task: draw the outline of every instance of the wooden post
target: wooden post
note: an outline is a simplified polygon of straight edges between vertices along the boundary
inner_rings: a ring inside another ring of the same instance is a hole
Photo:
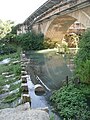
[[[66,84],[68,88],[68,76],[66,76]]]

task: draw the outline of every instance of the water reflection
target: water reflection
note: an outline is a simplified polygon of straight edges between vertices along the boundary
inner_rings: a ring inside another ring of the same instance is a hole
[[[57,56],[56,52],[39,53],[37,53],[33,52],[30,52],[30,56],[31,62],[29,68],[30,66],[31,77],[33,81],[34,84],[37,84],[38,82],[36,78],[35,77],[38,76],[39,76],[39,77],[42,81],[49,89],[54,90],[59,89],[61,87],[62,83],[66,78],[66,76],[72,77],[72,72],[71,68],[70,70],[71,66],[70,67],[71,63],[69,59],[69,57],[61,56],[63,55],[59,54]],[[33,72],[33,76],[32,74]],[[33,78],[34,77],[34,80]]]
[[[48,99],[45,99],[50,97],[51,91],[58,89],[61,87],[63,82],[66,78],[66,76],[72,77],[72,71],[70,69],[70,57],[66,55],[58,54],[57,55],[55,51],[50,52],[49,50],[49,52],[41,53],[34,52],[30,52],[28,55],[30,58],[30,65],[28,66],[28,70],[31,76],[32,81],[28,81],[30,91],[31,101],[31,107],[34,108],[47,107],[48,105],[49,109],[50,115],[51,113],[51,105],[50,107]],[[39,96],[35,95],[34,89],[34,85],[39,83],[45,86],[47,86],[48,89],[45,90],[47,90],[46,94],[42,95],[44,96]],[[61,119],[55,112],[55,120],[59,120]],[[37,78],[37,76],[39,77],[41,81],[40,82]]]
[[[47,107],[46,101],[44,97],[45,96],[38,96],[36,95],[34,90],[35,86],[32,82],[30,78],[29,78],[27,82],[28,84],[29,92],[31,99],[31,108],[42,108]]]

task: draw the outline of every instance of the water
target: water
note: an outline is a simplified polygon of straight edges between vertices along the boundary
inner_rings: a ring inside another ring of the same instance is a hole
[[[71,66],[72,68],[70,60],[68,60],[68,57],[63,57],[62,55],[58,54],[58,55],[54,52],[40,53],[33,52],[29,53],[30,57],[30,61],[31,61],[29,66],[29,70],[31,77],[32,80],[35,85],[36,83],[37,85],[38,81],[36,78],[37,75],[42,81],[49,89],[53,91],[54,90],[59,89],[61,87],[62,83],[66,78],[66,76],[70,76],[68,77],[71,78],[73,74],[72,73]]]
[[[29,90],[29,94],[31,99],[31,108],[36,109],[37,108],[42,109],[43,108],[47,108],[47,106],[49,110],[49,114],[52,115],[53,114],[55,118],[55,120],[61,120],[59,116],[57,114],[53,113],[52,112],[50,107],[51,107],[48,103],[45,98],[46,98],[50,91],[46,91],[46,93],[44,95],[40,96],[38,96],[36,95],[34,90],[35,86],[32,82],[30,76],[28,76],[27,82]]]
[[[47,106],[44,96],[37,96],[34,91],[34,88],[35,86],[32,82],[30,77],[29,77],[27,82],[28,84],[29,92],[31,99],[31,108],[42,108],[47,107]]]
[[[65,81],[67,75],[70,79],[72,76],[73,67],[71,67],[72,59],[71,62],[68,56],[65,56],[60,54],[56,54],[56,52],[55,51],[47,52],[46,51],[42,53],[34,52],[29,52],[27,56],[30,56],[30,65],[28,67],[28,71],[31,76],[32,81],[29,81],[30,87],[31,88],[29,88],[31,92],[30,91],[31,101],[32,102],[31,107],[34,108],[47,107],[48,105],[49,109],[51,115],[51,106],[50,106],[48,98],[50,97],[50,93],[54,90],[58,90],[62,85],[63,81]],[[46,94],[42,95],[44,96],[39,96],[35,95],[34,89],[34,85],[39,83],[42,84],[46,89]],[[61,120],[61,119],[55,112],[55,120]],[[39,77],[41,81],[40,82],[37,78],[37,76]]]
[[[8,64],[10,62],[10,58],[7,58],[1,61],[0,60],[0,64]]]

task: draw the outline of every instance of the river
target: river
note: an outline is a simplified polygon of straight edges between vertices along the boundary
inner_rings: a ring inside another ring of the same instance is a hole
[[[29,87],[29,93],[31,97],[31,108],[41,108],[46,107],[48,106],[50,114],[52,114],[52,106],[50,105],[49,98],[51,94],[52,91],[57,90],[61,87],[63,82],[65,81],[67,75],[70,79],[72,77],[73,65],[72,58],[71,58],[68,56],[60,54],[57,54],[56,51],[52,51],[44,50],[46,51],[42,51],[34,52],[36,51],[31,51],[26,54],[29,59],[30,57],[30,64],[28,66],[28,73],[30,74],[30,78],[32,78],[28,81]],[[46,93],[44,95],[40,96],[35,95],[34,89],[34,85],[37,85],[35,84],[40,84],[44,86],[46,90]],[[53,113],[55,118],[55,120],[61,120],[60,116],[57,115],[57,113]],[[37,75],[38,76],[40,80],[37,79]]]

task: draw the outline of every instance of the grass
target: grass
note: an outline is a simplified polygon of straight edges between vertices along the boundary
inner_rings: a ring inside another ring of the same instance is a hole
[[[8,82],[7,80],[6,83],[7,84],[11,84],[19,80],[20,80],[20,76],[15,76],[15,78],[9,78]]]
[[[0,75],[0,85],[1,87],[5,85],[6,84],[5,81],[6,80],[4,76]]]
[[[9,90],[12,91],[18,88],[20,88],[20,84],[22,83],[17,83],[19,84],[13,84],[11,85]]]
[[[3,100],[3,103],[10,103],[14,101],[21,96],[21,93],[19,92],[17,93],[15,93],[8,96]]]
[[[0,63],[0,94],[3,94],[7,91],[3,90],[3,88],[5,85],[9,85],[10,83],[10,87],[8,91],[12,91],[17,89],[18,88],[19,88],[19,92],[8,95],[8,96],[1,101],[4,103],[12,103],[13,102],[21,96],[20,83],[16,84],[12,84],[15,82],[19,80],[21,75],[21,68],[20,63],[14,65],[14,64],[11,63],[16,60],[20,60],[20,49],[15,53],[14,53],[7,55],[1,55],[0,57],[0,61],[6,59],[6,58],[10,58],[11,60],[9,64],[7,64],[1,65]],[[15,74],[15,76],[13,77],[7,78],[6,79],[4,75],[1,74],[4,72],[9,72],[11,74]]]

